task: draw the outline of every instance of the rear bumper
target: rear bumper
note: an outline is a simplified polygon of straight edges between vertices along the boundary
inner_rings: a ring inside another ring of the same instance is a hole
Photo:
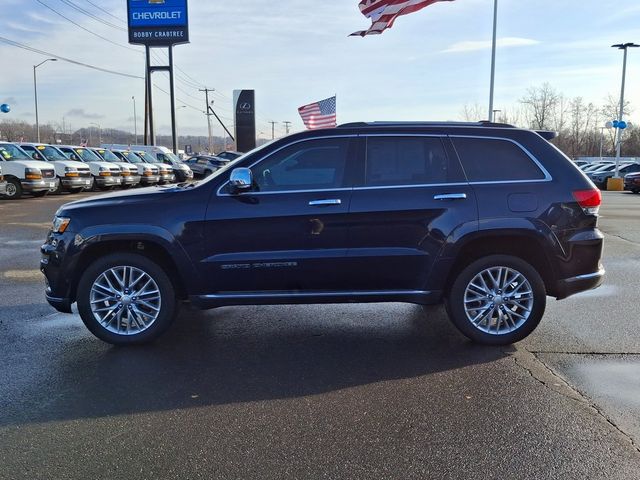
[[[604,268],[600,268],[597,272],[586,274],[564,279],[558,281],[556,287],[556,295],[558,300],[566,298],[577,293],[594,289],[602,285],[605,276],[605,272]]]
[[[21,180],[22,189],[27,192],[31,192],[52,191],[56,190],[59,184],[59,180],[56,178],[46,178],[48,179],[36,180]]]

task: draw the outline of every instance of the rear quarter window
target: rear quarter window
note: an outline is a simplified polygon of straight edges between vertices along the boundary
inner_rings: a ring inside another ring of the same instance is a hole
[[[469,181],[474,182],[516,181],[541,180],[546,178],[544,173],[529,155],[518,145],[507,140],[479,138],[451,138]]]

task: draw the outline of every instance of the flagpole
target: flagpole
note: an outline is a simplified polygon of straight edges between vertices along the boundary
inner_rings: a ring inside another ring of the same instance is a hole
[[[490,89],[489,106],[488,117],[489,121],[494,121],[494,114],[493,110],[494,102],[495,73],[496,50],[497,38],[497,27],[498,5],[498,0],[494,0],[493,34],[492,45],[491,72]]]

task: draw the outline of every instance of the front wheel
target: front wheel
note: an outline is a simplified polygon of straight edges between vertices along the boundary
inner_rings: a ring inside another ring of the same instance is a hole
[[[19,180],[13,178],[7,179],[7,184],[6,189],[5,198],[10,199],[18,199],[22,197],[23,191],[22,186]]]
[[[538,272],[528,263],[517,257],[502,255],[492,255],[480,259],[472,263],[458,274],[453,283],[446,301],[446,305],[451,321],[465,336],[478,343],[493,345],[504,345],[517,342],[528,336],[538,325],[544,313],[546,305],[546,293],[544,284]]]
[[[155,339],[165,332],[177,315],[178,303],[174,286],[164,270],[157,264],[148,258],[137,254],[116,253],[97,260],[89,266],[79,281],[77,299],[79,313],[86,327],[97,337],[106,342],[116,345],[126,345],[147,343]]]

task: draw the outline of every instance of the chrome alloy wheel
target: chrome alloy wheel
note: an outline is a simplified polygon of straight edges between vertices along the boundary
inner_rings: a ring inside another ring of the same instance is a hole
[[[530,283],[523,274],[509,267],[496,266],[486,269],[479,273],[470,281],[465,290],[464,297],[464,305],[467,318],[473,326],[483,332],[493,335],[502,335],[510,333],[518,329],[527,322],[532,312],[534,301],[534,294]]]
[[[138,334],[148,329],[157,319],[161,309],[161,294],[158,286],[154,279],[145,272],[135,267],[127,266],[117,266],[103,272],[94,282],[91,288],[90,301],[92,313],[103,328],[112,333],[120,335],[131,335]]]
[[[8,182],[6,186],[6,194],[5,192],[6,197],[12,198],[16,196],[17,192],[17,187],[12,182]]]

